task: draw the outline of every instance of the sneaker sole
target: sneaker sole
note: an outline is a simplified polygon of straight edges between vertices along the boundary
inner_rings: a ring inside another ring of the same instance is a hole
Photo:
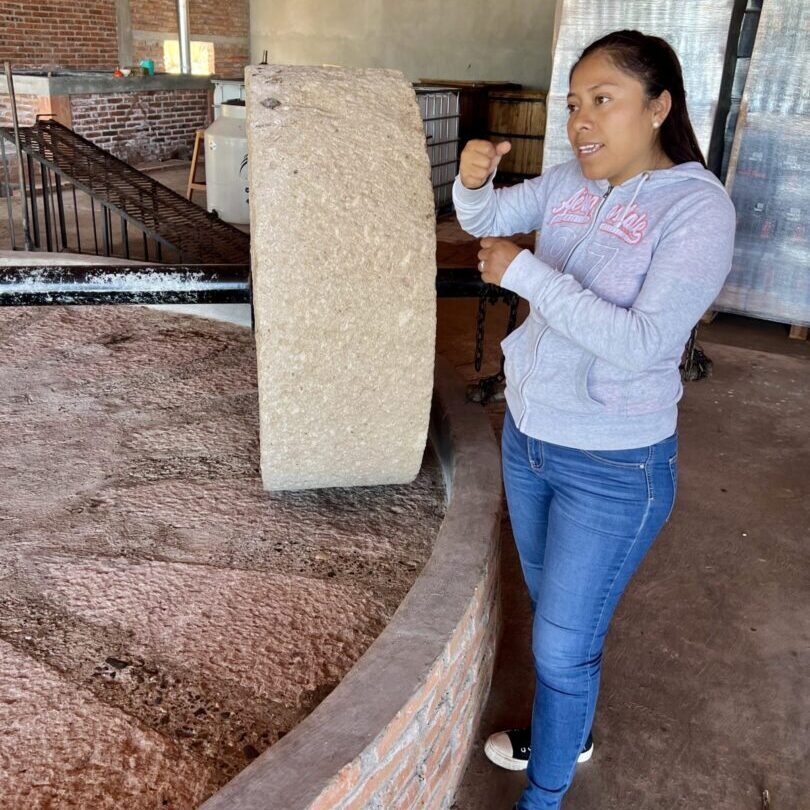
[[[499,751],[488,740],[484,748],[484,752],[488,759],[494,764],[504,769],[512,771],[518,771],[525,770],[528,765],[528,761],[506,756]]]
[[[513,757],[509,757],[503,754],[488,740],[484,748],[484,752],[487,758],[494,764],[504,769],[512,771],[519,771],[526,770],[528,765],[528,760],[520,760]],[[587,762],[592,758],[594,748],[593,743],[589,748],[581,752],[577,760],[577,764]]]

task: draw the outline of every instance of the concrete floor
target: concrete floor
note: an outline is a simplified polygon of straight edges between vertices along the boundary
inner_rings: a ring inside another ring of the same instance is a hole
[[[810,343],[788,340],[786,326],[721,314],[713,324],[701,328],[700,339],[715,365],[711,379],[687,385],[681,412],[680,492],[673,518],[651,551],[621,602],[607,642],[600,701],[595,722],[596,751],[592,760],[579,768],[564,810],[660,810],[664,808],[711,808],[715,810],[763,810],[763,791],[768,790],[771,810],[810,809],[810,782],[805,763],[810,745],[810,605],[808,536],[810,532],[810,374]],[[456,798],[455,810],[507,810],[522,791],[525,775],[495,769],[482,755],[483,742],[491,731],[528,723],[533,686],[528,606],[507,520],[502,533],[505,625],[490,699],[466,776]],[[476,301],[440,301],[438,347],[469,381],[478,377],[472,365]],[[440,262],[466,264],[474,260],[475,244],[461,235],[450,217],[439,222]],[[491,308],[483,375],[498,368],[497,340],[505,324],[505,306]],[[186,171],[176,167],[159,178],[178,189],[185,183]],[[503,419],[503,404],[487,407],[497,432]]]
[[[614,620],[605,653],[601,696],[595,722],[596,750],[591,762],[581,765],[564,804],[565,810],[708,808],[715,810],[763,810],[762,793],[767,789],[772,810],[810,809],[810,779],[805,761],[810,750],[810,586],[810,485],[810,343],[789,340],[785,326],[721,314],[713,324],[701,328],[700,339],[715,366],[711,379],[688,384],[681,410],[680,490],[674,515],[627,591]],[[529,607],[507,520],[502,533],[504,628],[491,694],[468,770],[456,797],[455,810],[508,810],[523,790],[526,775],[497,769],[483,756],[483,743],[491,732],[528,723],[533,689]],[[470,302],[444,302],[440,308],[439,350],[454,356],[460,371],[473,378]],[[502,421],[502,405],[489,408],[496,430]]]

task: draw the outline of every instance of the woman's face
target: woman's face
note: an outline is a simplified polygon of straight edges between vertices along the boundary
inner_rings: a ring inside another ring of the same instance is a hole
[[[645,170],[673,165],[659,149],[655,122],[662,123],[669,110],[671,102],[667,90],[658,98],[648,103],[641,82],[616,67],[606,53],[598,51],[584,58],[576,67],[571,78],[568,99],[569,118],[567,127],[568,137],[583,173],[588,179],[607,179],[614,187]]]

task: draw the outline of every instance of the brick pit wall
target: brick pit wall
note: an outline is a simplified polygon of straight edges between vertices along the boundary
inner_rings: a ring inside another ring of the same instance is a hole
[[[195,131],[207,127],[210,111],[208,90],[167,90],[162,91],[127,92],[118,94],[96,94],[74,95],[70,97],[69,121],[58,115],[58,120],[73,128],[75,132],[130,164],[137,164],[178,158],[189,159],[193,147]],[[21,126],[31,126],[35,121],[36,115],[52,112],[50,97],[22,94],[16,94],[18,117]],[[0,93],[0,126],[12,126],[10,99],[8,95]],[[16,171],[16,163],[10,161],[12,171]],[[0,185],[4,179],[0,167]],[[7,152],[11,146],[7,141]]]
[[[445,809],[449,807],[465,770],[489,690],[500,623],[497,558],[493,557],[463,619],[457,627],[443,654],[408,703],[365,752],[337,774],[332,782],[307,810],[361,810],[380,807],[388,810]]]
[[[71,97],[71,111],[74,131],[128,163],[134,164],[178,158],[190,158],[196,130],[205,128],[208,116],[208,92],[203,90],[128,92],[115,95],[107,94],[75,95]]]

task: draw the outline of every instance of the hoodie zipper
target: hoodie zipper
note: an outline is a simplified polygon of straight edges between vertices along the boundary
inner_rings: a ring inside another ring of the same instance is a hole
[[[528,380],[535,370],[538,354],[538,349],[543,336],[550,327],[546,325],[538,336],[534,346],[531,366],[518,385],[518,394],[522,407],[521,415],[517,422],[518,430],[522,432],[522,427],[525,420],[527,408],[524,396],[524,390]],[[590,235],[598,223],[598,216],[614,187],[609,185],[600,202],[595,212],[590,225],[585,234],[577,241],[569,252],[559,272],[564,273],[569,261],[576,250]]]
[[[570,251],[563,264],[560,272],[564,273],[567,266],[574,252],[590,235],[598,223],[598,217],[601,210],[613,190],[614,186],[609,186],[603,195],[594,215],[590,225],[586,232],[574,245]]]

